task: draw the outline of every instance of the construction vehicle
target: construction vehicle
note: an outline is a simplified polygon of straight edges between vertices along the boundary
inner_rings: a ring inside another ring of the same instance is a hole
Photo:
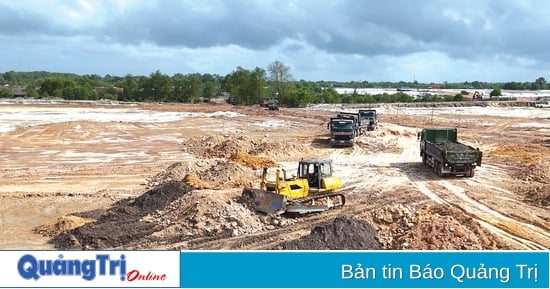
[[[362,124],[367,124],[362,122],[359,113],[351,112],[339,112],[337,116],[337,117],[342,118],[352,119],[354,122],[354,127],[355,135],[358,136],[363,134],[365,129],[366,129],[366,125],[365,126]]]
[[[483,100],[484,96],[484,93],[479,91],[475,91],[473,94],[473,97],[472,97],[474,101],[481,100],[479,101]]]
[[[285,213],[293,213],[302,214],[326,211],[327,210],[344,206],[345,202],[345,195],[335,192],[342,187],[342,183],[339,177],[333,175],[332,164],[332,160],[328,159],[314,159],[310,160],[301,160],[298,165],[297,176],[287,178],[285,169],[277,168],[274,180],[267,181],[268,168],[264,168],[261,176],[260,189],[248,188],[243,189],[242,196],[247,199],[252,201],[255,210],[271,215],[279,215]]]
[[[550,108],[550,101],[546,101],[548,102],[539,102],[535,103],[535,107],[540,108]]]
[[[354,119],[346,118],[332,117],[327,125],[330,131],[330,144],[332,147],[339,146],[353,146],[355,141],[356,133],[355,124]]]
[[[268,110],[279,110],[279,101],[276,99],[270,99],[267,104]]]
[[[422,161],[426,166],[431,167],[438,176],[443,177],[450,175],[462,175],[468,177],[474,176],[476,166],[481,166],[482,158],[482,153],[479,149],[462,143],[457,141],[457,128],[425,128],[417,134],[420,141],[420,154]]]
[[[279,110],[279,101],[276,99],[271,99],[265,98],[260,101],[260,107],[264,107],[268,109],[269,110]]]
[[[378,128],[378,118],[377,111],[373,109],[368,109],[364,110],[359,110],[359,114],[361,119],[366,125],[365,124],[367,132],[368,131],[372,131]]]

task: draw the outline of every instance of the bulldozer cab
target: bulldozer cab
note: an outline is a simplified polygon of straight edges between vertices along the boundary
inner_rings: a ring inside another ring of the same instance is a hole
[[[303,160],[299,162],[298,173],[298,178],[303,179],[307,179],[310,188],[323,189],[323,178],[328,178],[332,176],[332,164],[331,160]]]

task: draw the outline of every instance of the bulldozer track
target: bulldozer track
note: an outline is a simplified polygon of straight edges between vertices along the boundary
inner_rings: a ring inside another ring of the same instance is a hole
[[[331,194],[326,194],[315,196],[313,196],[293,201],[291,202],[298,205],[299,208],[303,206],[305,211],[307,211],[307,208],[317,206],[323,207],[327,207],[330,209],[342,208],[345,204],[346,200],[345,196],[341,193],[329,193]]]

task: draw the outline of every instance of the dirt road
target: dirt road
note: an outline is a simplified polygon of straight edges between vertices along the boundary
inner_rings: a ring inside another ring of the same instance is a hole
[[[518,249],[537,250],[550,248],[550,111],[524,107],[459,107],[459,115],[448,108],[406,108],[390,105],[378,107],[382,122],[379,129],[359,138],[354,148],[335,149],[327,147],[326,120],[342,107],[327,106],[269,111],[260,108],[216,105],[67,105],[8,104],[0,106],[0,113],[41,115],[41,122],[28,123],[2,133],[0,177],[0,249],[92,248],[251,249],[278,249],[284,243],[308,235],[314,227],[331,221],[340,216],[348,216],[372,225],[383,249]],[[335,173],[343,179],[348,202],[344,208],[302,217],[271,218],[254,213],[238,199],[243,186],[258,184],[259,169],[249,162],[243,162],[243,156],[258,161],[258,157],[273,161],[293,171],[299,158],[328,157],[333,159]],[[484,153],[484,160],[473,178],[453,177],[441,179],[421,163],[416,132],[426,126],[458,126],[460,140],[480,148]],[[187,185],[166,185],[171,179]],[[45,116],[62,115],[54,120]]]

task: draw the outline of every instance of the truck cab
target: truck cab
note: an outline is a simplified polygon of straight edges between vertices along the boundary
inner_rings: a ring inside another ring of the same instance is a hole
[[[353,119],[343,118],[331,118],[328,124],[328,127],[330,131],[330,143],[332,147],[339,146],[353,146],[355,140],[356,134],[355,124]]]
[[[359,115],[362,120],[366,125],[368,131],[372,131],[378,128],[378,118],[376,110],[372,109],[368,109],[366,110],[359,110]]]

